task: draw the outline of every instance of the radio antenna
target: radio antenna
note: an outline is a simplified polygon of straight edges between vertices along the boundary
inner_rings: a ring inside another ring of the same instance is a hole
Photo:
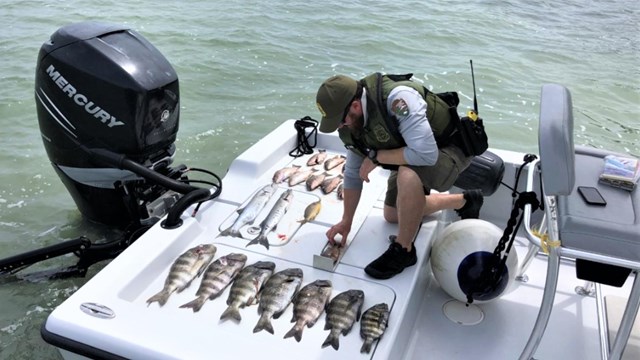
[[[473,90],[474,112],[475,110],[476,116],[478,113],[478,107],[477,103],[476,90],[474,73],[472,60],[470,58],[470,65],[472,78]]]

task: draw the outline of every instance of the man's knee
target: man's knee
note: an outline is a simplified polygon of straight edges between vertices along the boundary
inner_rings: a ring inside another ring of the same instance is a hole
[[[390,223],[398,223],[398,219],[397,210],[395,207],[390,207],[392,206],[385,205],[383,209],[383,215],[385,220]]]
[[[415,181],[417,178],[419,181],[419,177],[416,171],[412,168],[408,166],[400,166],[398,170],[398,177],[399,181]]]

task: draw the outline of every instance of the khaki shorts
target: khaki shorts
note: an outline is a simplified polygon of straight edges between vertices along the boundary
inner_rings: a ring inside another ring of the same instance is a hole
[[[425,195],[429,195],[431,188],[440,192],[448,191],[451,188],[461,172],[468,167],[473,157],[466,157],[462,151],[457,146],[449,145],[439,150],[439,155],[436,164],[432,166],[416,166],[406,165],[417,173],[421,180],[424,188]],[[388,179],[387,190],[384,203],[388,206],[396,207],[397,193],[397,171],[392,171]]]

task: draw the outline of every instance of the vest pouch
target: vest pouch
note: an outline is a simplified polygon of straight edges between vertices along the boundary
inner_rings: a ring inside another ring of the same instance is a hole
[[[466,116],[460,119],[458,126],[458,134],[459,132],[463,152],[468,156],[477,156],[483,154],[488,148],[488,138],[484,128],[483,122],[481,118],[477,118],[475,121]]]
[[[451,135],[450,142],[456,145],[463,151],[466,156],[477,156],[483,154],[488,148],[488,139],[484,127],[482,119],[478,117],[475,121],[468,117],[460,118],[455,107],[450,107],[449,110],[451,121],[455,124],[456,129]]]
[[[457,93],[458,92],[445,92],[441,93],[437,93],[436,96],[442,100],[450,107],[457,107],[459,103],[459,97]],[[425,87],[425,91],[428,92],[428,91]]]
[[[464,190],[475,189],[481,189],[484,196],[491,196],[498,188],[503,178],[505,168],[503,160],[497,154],[487,151],[482,154],[473,158],[469,166],[459,175],[453,185]]]

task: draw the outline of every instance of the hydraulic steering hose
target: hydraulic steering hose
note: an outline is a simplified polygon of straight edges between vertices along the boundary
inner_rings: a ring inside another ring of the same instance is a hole
[[[192,191],[202,189],[188,184],[183,183],[162,175],[149,169],[142,165],[128,158],[124,155],[115,153],[105,149],[90,149],[83,147],[87,152],[96,159],[111,166],[117,167],[118,169],[129,170],[151,181],[182,194],[186,194]]]
[[[184,195],[169,211],[166,218],[161,224],[163,228],[172,229],[179,227],[182,223],[179,215],[192,204],[212,199],[218,196],[222,189],[222,184],[215,185],[216,189],[212,194],[208,189],[197,187],[175,180],[151,170],[144,166],[128,158],[124,155],[115,153],[105,149],[89,149],[83,146],[83,150],[87,152],[95,159],[108,165],[119,169],[128,170],[157,184]],[[211,174],[215,177],[220,181],[216,174]]]

